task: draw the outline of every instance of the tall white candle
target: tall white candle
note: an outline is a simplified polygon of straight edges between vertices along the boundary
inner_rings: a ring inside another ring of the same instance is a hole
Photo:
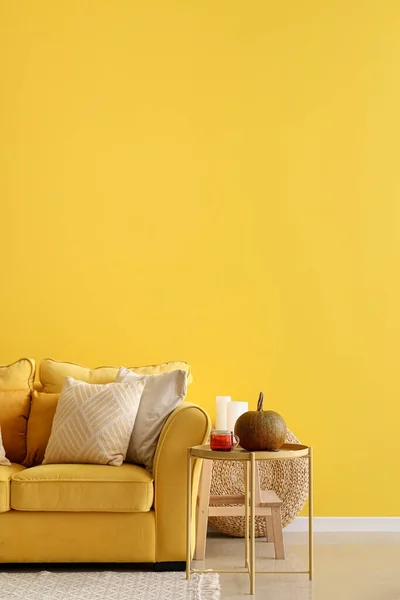
[[[227,405],[231,403],[231,396],[216,396],[216,430],[227,430]]]
[[[236,401],[230,402],[227,406],[227,429],[234,432],[235,423],[239,417],[243,414],[248,411],[248,402],[243,402]]]

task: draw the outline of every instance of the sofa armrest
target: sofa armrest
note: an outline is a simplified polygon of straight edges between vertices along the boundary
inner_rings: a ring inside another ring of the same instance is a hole
[[[189,447],[205,443],[208,438],[211,428],[211,422],[207,413],[199,406],[184,401],[180,406],[175,409],[166,422],[160,436],[157,447],[153,467],[153,473],[155,484],[155,499],[154,503],[156,522],[156,562],[185,561],[186,527],[186,511],[187,451]],[[201,461],[195,461],[193,470],[192,483],[193,498],[196,502],[201,466]],[[196,511],[191,511],[194,516]],[[195,523],[193,518],[193,529]]]

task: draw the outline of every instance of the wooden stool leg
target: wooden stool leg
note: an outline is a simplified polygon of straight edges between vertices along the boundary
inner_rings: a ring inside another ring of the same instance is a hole
[[[197,511],[196,534],[196,543],[194,556],[194,560],[205,560],[208,519],[210,490],[211,485],[213,460],[203,460],[199,489]]]
[[[281,515],[281,507],[271,507],[272,517],[272,522],[274,538],[275,556],[276,559],[285,559],[285,553],[283,535]]]
[[[270,543],[274,543],[274,532],[272,520],[272,515],[268,516],[266,516],[266,541]]]

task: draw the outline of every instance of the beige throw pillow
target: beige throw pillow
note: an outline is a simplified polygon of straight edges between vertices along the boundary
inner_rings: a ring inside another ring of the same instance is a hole
[[[10,461],[6,458],[5,451],[2,442],[1,427],[0,430],[0,466],[11,466],[11,465]]]
[[[141,396],[145,383],[144,379],[137,379],[124,383],[90,384],[67,377],[64,384],[58,403],[49,440],[44,457],[43,464],[56,463],[75,463],[106,464],[116,466],[120,466],[125,459],[130,437],[137,413]]]
[[[117,381],[122,382],[145,380],[145,384],[136,420],[129,443],[126,460],[133,463],[145,465],[148,470],[152,469],[154,455],[160,433],[169,415],[184,399],[187,393],[188,373],[183,370],[176,370],[168,373],[151,375],[141,375],[134,373],[127,368],[121,367],[117,376]]]

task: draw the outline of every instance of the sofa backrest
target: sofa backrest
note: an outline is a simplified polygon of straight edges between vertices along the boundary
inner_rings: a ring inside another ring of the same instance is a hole
[[[31,403],[26,436],[26,455],[23,461],[24,466],[31,467],[42,463],[51,431],[53,420],[56,410],[59,397],[66,377],[69,376],[88,383],[109,383],[115,381],[118,371],[118,367],[100,367],[92,369],[72,363],[56,361],[52,359],[44,359],[41,363],[39,369],[39,382],[35,383],[32,393]],[[171,361],[162,364],[129,368],[134,372],[145,375],[166,373],[177,370],[185,370],[188,374],[188,382],[192,382],[191,368],[189,364],[183,361]]]
[[[56,361],[52,359],[45,359],[41,361],[39,369],[39,378],[42,391],[49,393],[59,393],[67,376],[89,383],[98,384],[105,384],[115,381],[119,367],[99,367],[91,369],[74,363]],[[192,383],[191,367],[186,361],[171,361],[159,364],[133,367],[127,367],[132,371],[142,375],[146,375],[166,373],[177,370],[182,370],[188,372],[188,383]]]

